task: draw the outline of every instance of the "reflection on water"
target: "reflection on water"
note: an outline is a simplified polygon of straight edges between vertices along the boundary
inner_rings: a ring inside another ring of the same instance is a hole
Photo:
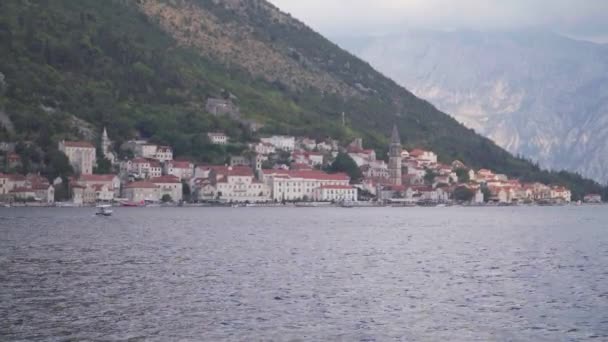
[[[492,340],[608,340],[608,214],[603,207],[553,208],[395,208],[344,209],[328,208],[117,209],[113,218],[94,217],[94,209],[0,209],[0,340],[125,340],[340,340],[356,341],[415,340],[485,341]]]

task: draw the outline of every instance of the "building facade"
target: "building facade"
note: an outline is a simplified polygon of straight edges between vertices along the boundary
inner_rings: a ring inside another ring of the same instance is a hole
[[[96,150],[94,146],[88,142],[80,141],[61,141],[59,144],[58,149],[66,155],[75,172],[78,174],[93,174],[93,168],[96,162]]]

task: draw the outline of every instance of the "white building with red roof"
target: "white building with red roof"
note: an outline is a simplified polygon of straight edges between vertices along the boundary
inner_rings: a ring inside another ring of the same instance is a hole
[[[58,149],[66,155],[75,172],[78,174],[92,174],[96,161],[96,148],[91,143],[84,141],[64,141],[59,142]]]
[[[193,177],[194,173],[194,165],[191,161],[183,160],[176,160],[172,161],[169,161],[164,164],[164,175],[171,175],[176,177],[180,180],[184,180],[188,181]]]
[[[267,184],[256,179],[253,169],[249,167],[239,166],[235,167],[227,166],[212,166],[210,174],[210,184],[215,187],[215,198],[222,201],[229,202],[265,202],[270,200],[270,189]],[[207,187],[205,193],[209,194],[209,188]]]
[[[72,183],[84,186],[91,186],[97,189],[101,189],[100,185],[101,186],[106,186],[107,190],[113,194],[112,198],[120,196],[121,187],[121,183],[120,179],[117,175],[111,174],[93,174],[91,175],[81,175]],[[104,192],[103,200],[107,200],[107,196]]]
[[[121,162],[120,167],[121,173],[132,176],[139,179],[147,179],[156,177],[160,177],[162,174],[162,165],[158,160],[138,157],[131,160],[128,160]]]
[[[312,167],[319,166],[323,165],[324,157],[322,153],[309,151],[294,151],[291,156],[292,160],[297,164],[306,164]]]
[[[173,160],[173,151],[171,147],[167,146],[157,146],[156,152],[154,154],[153,159],[155,159],[159,161],[164,163],[165,162]]]
[[[314,170],[304,170],[300,171],[288,170],[263,170],[263,177],[264,181],[271,190],[271,198],[275,201],[280,201],[284,200],[288,201],[313,199],[317,188],[324,186],[334,185],[349,186],[350,178],[347,174],[343,173],[329,174],[322,171]]]
[[[150,179],[150,182],[158,186],[160,190],[160,195],[159,193],[161,199],[166,195],[170,196],[171,200],[177,202],[181,201],[183,197],[183,186],[179,178],[175,176],[171,175],[166,175]]]
[[[127,184],[124,190],[124,195],[129,201],[134,203],[149,202],[159,202],[161,198],[160,193],[160,187],[154,183],[147,181],[138,181]]]
[[[417,160],[421,162],[426,165],[433,165],[437,163],[438,159],[437,155],[433,152],[420,149],[415,149],[409,152],[409,157]]]

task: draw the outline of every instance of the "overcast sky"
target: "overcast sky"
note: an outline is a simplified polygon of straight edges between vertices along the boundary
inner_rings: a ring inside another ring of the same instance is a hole
[[[303,21],[327,36],[394,33],[407,28],[444,29],[474,29],[478,30],[499,29],[541,28],[585,39],[608,42],[608,0],[270,0],[273,4]]]

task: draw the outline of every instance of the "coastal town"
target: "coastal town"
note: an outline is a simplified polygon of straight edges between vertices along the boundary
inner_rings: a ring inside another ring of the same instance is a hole
[[[565,187],[538,183],[525,183],[487,169],[474,170],[457,159],[449,164],[440,163],[435,152],[421,149],[406,150],[402,146],[398,130],[394,127],[390,136],[387,159],[379,158],[374,149],[365,148],[363,140],[359,137],[344,147],[331,138],[320,141],[311,138],[280,135],[267,136],[248,144],[248,148],[243,154],[229,156],[224,165],[211,165],[174,157],[172,147],[155,144],[143,139],[127,141],[119,147],[129,151],[133,158],[119,159],[105,128],[101,135],[100,150],[115,172],[103,174],[93,173],[98,159],[95,143],[88,141],[60,141],[58,148],[67,158],[76,174],[68,180],[69,201],[55,204],[55,191],[64,181],[60,178],[50,181],[37,174],[0,173],[0,201],[6,204],[89,206],[104,203],[127,206],[202,204],[231,205],[283,205],[287,203],[298,203],[302,205],[331,204],[345,206],[362,205],[425,206],[454,204],[469,205],[567,204],[572,202],[572,192]],[[230,144],[230,138],[222,132],[209,132],[207,136],[212,144],[223,145]],[[340,157],[355,167],[355,174],[332,167]],[[588,194],[583,200],[587,203],[602,203],[601,195]],[[12,166],[19,164],[19,155],[9,154],[6,161]]]

